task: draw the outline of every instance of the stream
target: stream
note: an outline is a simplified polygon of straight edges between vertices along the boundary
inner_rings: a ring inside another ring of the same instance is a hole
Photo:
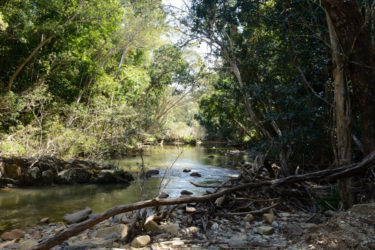
[[[87,206],[93,209],[93,213],[100,213],[114,206],[136,202],[142,199],[149,199],[158,195],[160,188],[171,197],[179,197],[181,190],[188,190],[194,193],[193,195],[202,195],[206,189],[197,187],[191,184],[190,181],[202,184],[220,183],[233,176],[237,176],[238,172],[234,164],[246,156],[227,154],[221,150],[211,146],[185,146],[181,147],[169,146],[156,146],[150,148],[143,153],[143,158],[146,169],[158,169],[161,173],[144,181],[135,181],[128,185],[73,185],[4,189],[0,189],[0,232],[16,228],[24,229],[38,224],[41,218],[49,217],[51,221],[61,221],[64,214],[81,209]],[[142,161],[139,155],[111,160],[107,162],[132,172],[138,171]],[[193,177],[182,171],[187,168],[200,173],[203,177]]]

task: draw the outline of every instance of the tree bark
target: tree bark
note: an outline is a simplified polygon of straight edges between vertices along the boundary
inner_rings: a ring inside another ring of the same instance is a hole
[[[322,0],[333,26],[343,53],[343,57],[346,63],[346,71],[351,81],[356,99],[358,102],[361,116],[362,126],[362,134],[365,153],[367,154],[375,149],[375,60],[375,56],[370,34],[367,29],[365,20],[361,13],[357,0]]]
[[[350,98],[345,73],[345,63],[340,45],[331,20],[328,14],[327,16],[327,22],[329,30],[333,60],[335,65],[333,72],[334,84],[334,92],[336,124],[336,138],[337,156],[336,163],[337,167],[343,166],[351,163],[352,148],[351,147],[351,109]],[[338,180],[338,186],[339,192],[343,206],[346,209],[350,208],[353,204],[353,196],[351,190],[351,178],[345,178],[347,179]]]
[[[12,87],[12,85],[15,79],[27,63],[36,55],[38,51],[54,37],[54,35],[51,35],[40,43],[31,53],[16,70],[14,74],[11,77],[8,83],[7,91],[10,91]]]

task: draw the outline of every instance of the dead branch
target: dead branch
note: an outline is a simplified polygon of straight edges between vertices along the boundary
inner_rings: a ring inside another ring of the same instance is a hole
[[[225,186],[219,185],[210,185],[200,184],[190,181],[190,183],[194,186],[204,188],[220,188],[218,187],[222,188],[231,187],[233,186],[223,185]]]
[[[187,203],[204,202],[218,198],[226,194],[234,192],[242,189],[249,188],[259,187],[265,185],[271,185],[271,181],[266,181],[268,182],[250,183],[241,185],[231,188],[215,193],[207,195],[194,197],[173,198],[165,199],[161,199],[157,198],[150,200],[142,201],[135,203],[114,207],[92,218],[82,222],[74,225],[55,235],[42,241],[31,249],[35,250],[46,250],[51,248],[63,242],[67,239],[78,234],[79,233],[115,215],[145,208],[152,207],[167,205],[185,204]]]
[[[230,198],[231,200],[238,201],[245,201],[258,202],[260,203],[265,202],[272,202],[280,200],[280,198],[263,199],[258,199],[248,198]]]
[[[265,186],[270,186],[274,188],[279,185],[300,182],[308,180],[337,179],[359,174],[374,166],[375,160],[375,151],[374,151],[363,159],[360,163],[348,165],[338,168],[319,171],[302,175],[296,175],[278,179],[253,183],[249,183],[230,188],[211,194],[201,196],[163,199],[156,198],[151,200],[142,201],[135,203],[114,207],[90,219],[74,225],[55,235],[42,241],[31,249],[36,250],[49,249],[61,243],[67,239],[113,216],[119,214],[150,207],[154,207],[166,205],[173,205],[191,203],[198,203],[216,199],[220,197],[240,190]],[[263,211],[267,211],[278,204],[255,211],[246,213],[262,213]]]
[[[258,210],[243,212],[236,212],[220,213],[216,215],[221,216],[226,216],[243,215],[251,214],[256,215],[262,214],[266,212],[267,212],[273,208],[274,208],[280,204],[278,203],[275,204]]]

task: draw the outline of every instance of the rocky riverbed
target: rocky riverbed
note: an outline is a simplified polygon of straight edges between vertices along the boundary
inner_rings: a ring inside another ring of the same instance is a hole
[[[52,249],[122,249],[140,248],[145,249],[183,249],[187,248],[210,249],[246,248],[257,249],[375,249],[375,203],[356,205],[347,212],[334,212],[330,211],[323,214],[313,214],[301,212],[284,212],[276,210],[255,217],[250,213],[245,215],[237,216],[215,217],[208,220],[207,211],[194,204],[182,205],[177,207],[166,217],[159,216],[160,214],[153,210],[148,210],[149,215],[143,226],[142,232],[130,239],[130,243],[124,243],[130,228],[135,219],[135,213],[121,214],[104,221],[57,246]],[[65,222],[52,223],[48,224],[48,219],[44,218],[40,225],[24,231],[20,230],[15,230],[1,234],[0,249],[29,249],[40,241],[66,229],[72,225]]]
[[[75,159],[67,161],[52,157],[43,157],[38,159],[34,158],[22,158],[16,157],[10,158],[0,157],[0,187],[11,186],[34,186],[58,184],[129,184],[133,179],[132,175],[128,172],[118,169],[114,166],[110,165],[100,164],[93,162],[79,160]]]

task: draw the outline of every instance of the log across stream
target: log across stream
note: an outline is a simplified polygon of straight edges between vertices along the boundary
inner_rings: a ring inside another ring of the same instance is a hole
[[[94,213],[102,212],[111,207],[139,201],[140,197],[138,184],[134,182],[129,186],[123,185],[71,185],[6,189],[0,189],[0,232],[16,228],[23,229],[37,224],[42,217],[50,217],[51,221],[60,221],[63,215],[87,206],[92,208]],[[180,151],[184,151],[170,171],[170,180],[165,191],[172,197],[178,197],[183,189],[189,190],[196,195],[204,194],[205,189],[192,185],[190,181],[206,184],[217,183],[238,173],[234,164],[241,160],[246,160],[246,156],[237,154],[229,154],[220,149],[212,149],[212,147],[194,147],[188,146],[180,148],[169,146],[154,147],[144,153],[144,161],[148,169],[161,169],[160,174],[145,181],[143,198],[148,199],[156,196],[163,174],[163,169],[170,167]],[[132,156],[108,162],[133,172],[141,161],[139,156]],[[199,172],[203,177],[191,177],[189,173],[182,172],[186,168]]]

